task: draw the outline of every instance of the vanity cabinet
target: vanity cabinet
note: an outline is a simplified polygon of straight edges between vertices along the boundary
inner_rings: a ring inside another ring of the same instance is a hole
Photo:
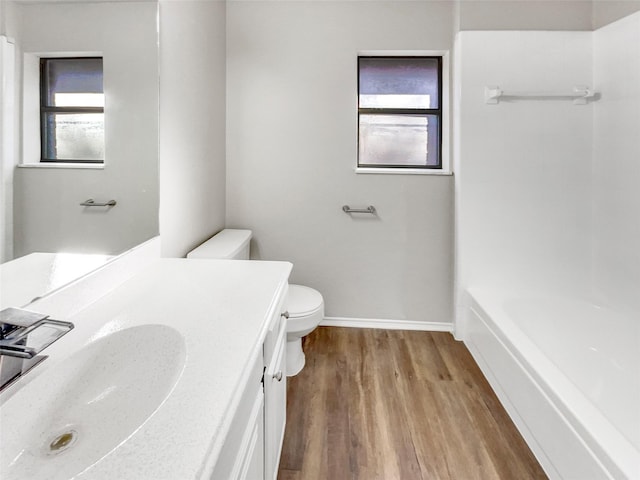
[[[264,393],[262,379],[264,369],[262,355],[259,355],[251,369],[250,379],[242,394],[240,402],[233,419],[213,472],[211,480],[263,480],[264,463]]]
[[[76,328],[46,349],[48,359],[0,394],[2,420],[16,417],[16,429],[0,428],[1,453],[20,451],[29,445],[38,449],[42,438],[61,436],[57,424],[49,422],[46,433],[35,421],[32,429],[18,420],[35,418],[33,409],[21,401],[36,392],[36,404],[61,405],[55,389],[44,388],[51,384],[57,384],[69,398],[120,385],[105,401],[95,403],[75,414],[78,422],[93,421],[100,435],[97,450],[72,449],[54,457],[42,456],[16,463],[14,455],[0,455],[0,476],[16,478],[69,478],[82,469],[89,478],[104,479],[137,478],[165,480],[273,480],[278,464],[285,418],[285,324],[282,316],[291,266],[289,262],[201,260],[155,257],[139,248],[71,284],[32,303],[28,309],[76,324]],[[105,370],[100,366],[111,357],[132,366],[130,373],[114,367]],[[92,370],[65,368],[79,357],[97,360],[86,366]],[[106,407],[127,420],[114,423],[112,416],[100,414]],[[146,349],[133,348],[140,344],[139,335],[143,335]],[[92,382],[80,381],[87,371]],[[127,388],[133,380],[136,388]]]
[[[228,433],[211,477],[212,480],[276,480],[286,421],[286,324],[283,315],[286,292],[281,297],[276,313],[270,320],[266,336],[260,353],[251,368],[250,378],[245,387]]]
[[[255,400],[251,415],[249,419],[245,435],[246,442],[240,448],[241,455],[239,463],[240,467],[237,471],[237,476],[232,478],[251,480],[263,478],[264,468],[264,395],[261,391]]]
[[[265,405],[265,480],[276,480],[286,421],[286,367],[285,363],[286,345],[286,330],[283,326],[277,336],[274,352],[270,362],[266,367],[264,379]]]

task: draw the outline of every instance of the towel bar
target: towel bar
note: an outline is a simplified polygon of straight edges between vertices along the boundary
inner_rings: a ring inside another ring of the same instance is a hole
[[[521,98],[546,99],[571,99],[575,105],[583,105],[594,99],[598,93],[586,86],[575,86],[572,91],[560,92],[536,91],[505,91],[497,86],[485,86],[485,103],[490,104],[498,104],[502,97]]]
[[[348,205],[343,205],[342,210],[346,213],[360,213],[373,214],[375,215],[377,213],[375,207],[371,205],[363,209],[358,209],[349,207]]]
[[[96,202],[92,199],[89,199],[79,204],[82,206],[89,207],[95,207],[114,206],[118,203],[116,201],[112,199],[107,202]]]

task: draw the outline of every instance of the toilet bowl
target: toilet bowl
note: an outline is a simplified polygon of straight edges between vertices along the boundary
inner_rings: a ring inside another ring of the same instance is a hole
[[[305,365],[305,357],[302,347],[302,338],[312,332],[324,317],[324,304],[322,295],[317,291],[309,287],[290,284],[286,301],[286,309],[288,316],[286,323],[287,340],[286,351],[286,370],[287,376],[293,376],[299,373]],[[251,230],[224,229],[187,254],[187,258],[214,259],[232,259],[245,260],[250,258],[250,242],[252,234]]]
[[[286,303],[287,307],[288,317],[286,325],[287,338],[286,353],[286,364],[287,376],[293,376],[299,373],[305,365],[305,356],[302,347],[302,338],[310,333],[317,327],[324,316],[324,304],[322,296],[317,290],[305,286],[290,284]]]

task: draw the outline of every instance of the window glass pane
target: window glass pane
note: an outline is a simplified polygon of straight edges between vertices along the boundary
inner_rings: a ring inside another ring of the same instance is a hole
[[[98,93],[63,93],[57,92],[53,97],[54,105],[60,107],[104,107],[104,94]]]
[[[46,124],[44,129],[45,133],[44,143],[45,158],[52,160],[100,160],[104,160],[104,113],[76,113],[72,114],[62,113],[46,113],[44,120]]]
[[[428,166],[439,167],[439,126],[438,117],[434,115],[400,115],[360,114],[359,119],[359,166],[379,166],[383,165],[424,167]]]
[[[438,88],[439,84],[438,71],[438,60],[434,58],[380,57],[359,57],[359,108],[425,108],[434,109],[439,108],[439,102]]]
[[[102,64],[102,58],[66,58],[64,59],[45,59],[44,68],[46,97],[45,102],[46,106],[104,106]]]

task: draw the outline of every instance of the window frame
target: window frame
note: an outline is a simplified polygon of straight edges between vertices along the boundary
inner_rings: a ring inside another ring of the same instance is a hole
[[[362,52],[357,55],[357,63],[357,154],[356,172],[365,173],[445,173],[445,144],[445,132],[447,119],[445,114],[447,106],[444,90],[444,78],[446,74],[445,69],[448,64],[445,52],[436,52],[403,54],[375,53]],[[360,114],[381,115],[390,115],[423,116],[430,115],[438,117],[438,130],[437,134],[438,146],[437,165],[424,165],[408,164],[404,165],[392,164],[368,164],[360,163]],[[366,108],[360,107],[360,75],[361,71],[360,58],[428,59],[437,60],[437,68],[438,108]]]
[[[66,159],[50,158],[46,157],[46,137],[45,132],[47,129],[47,114],[52,113],[83,114],[89,114],[102,113],[104,116],[104,107],[59,107],[47,105],[48,91],[48,84],[45,73],[46,65],[48,61],[63,60],[94,60],[101,59],[104,63],[104,58],[101,56],[44,56],[39,58],[39,87],[40,99],[39,103],[40,117],[40,163],[49,164],[95,164],[104,165],[106,159]],[[102,72],[104,83],[104,66]]]

